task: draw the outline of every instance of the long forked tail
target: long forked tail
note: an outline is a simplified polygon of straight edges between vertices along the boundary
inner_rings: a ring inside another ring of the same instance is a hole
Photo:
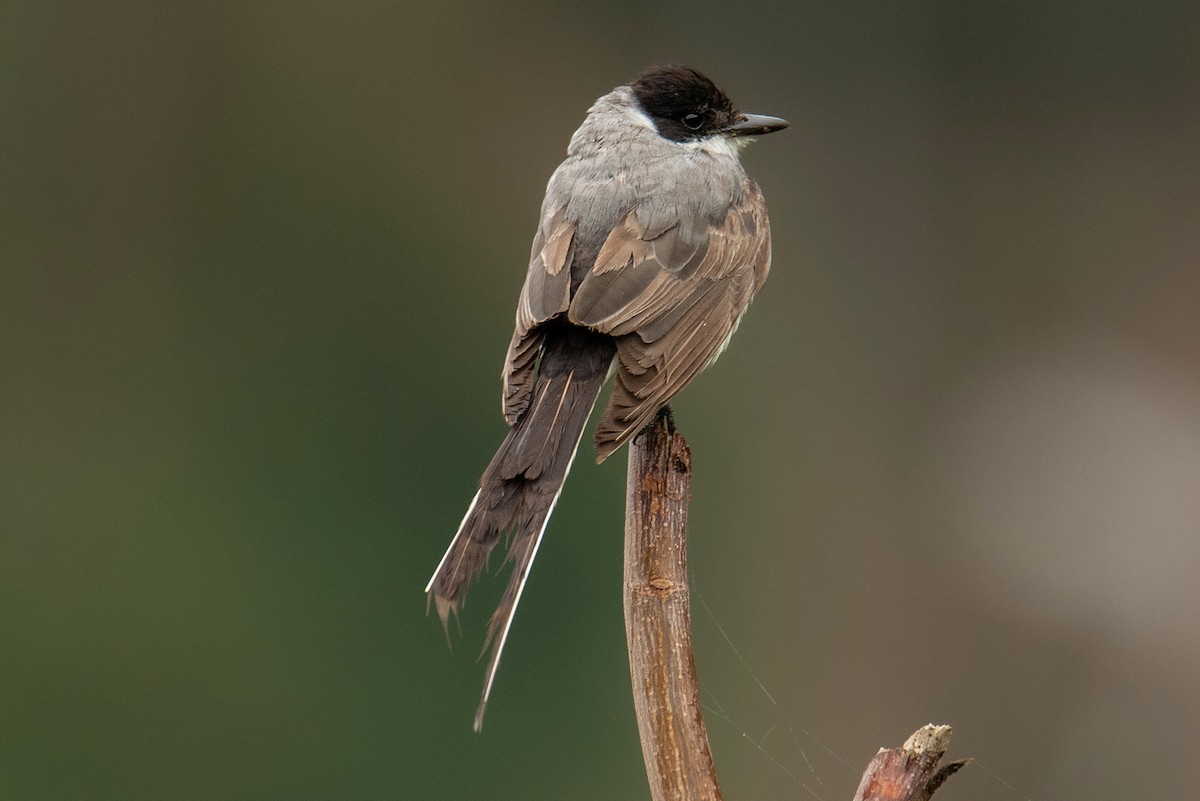
[[[531,405],[512,427],[481,478],[479,490],[426,589],[445,627],[451,614],[457,614],[471,584],[486,565],[489,555],[504,533],[507,545],[506,560],[515,564],[506,589],[489,623],[484,650],[491,646],[481,700],[475,716],[474,729],[479,731],[506,639],[532,563],[573,460],[585,426],[616,351],[611,339],[582,329],[565,326],[547,334]]]

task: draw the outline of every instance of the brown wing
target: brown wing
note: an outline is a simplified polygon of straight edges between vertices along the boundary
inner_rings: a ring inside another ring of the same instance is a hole
[[[527,277],[518,302],[515,328],[504,368],[503,412],[509,425],[513,425],[530,404],[536,377],[535,369],[542,343],[542,334],[538,327],[543,322],[567,310],[570,300],[570,268],[575,248],[576,223],[566,219],[564,208],[543,212],[543,221],[535,235]]]
[[[635,208],[616,226],[600,250],[592,268],[569,302],[568,320],[616,337],[618,368],[616,388],[596,432],[598,459],[603,460],[643,427],[662,406],[720,354],[755,293],[765,280],[770,265],[770,234],[765,205],[757,185],[746,179],[741,200],[719,221],[683,220],[664,230],[652,230],[641,224]]]

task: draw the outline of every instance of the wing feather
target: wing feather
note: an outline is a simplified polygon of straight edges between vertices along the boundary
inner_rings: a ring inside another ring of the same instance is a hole
[[[617,226],[599,251],[595,265],[571,298],[568,316],[571,322],[613,335],[617,339],[618,385],[599,425],[596,436],[599,458],[603,460],[645,425],[662,406],[720,354],[749,303],[766,278],[770,262],[770,234],[763,199],[756,185],[747,178],[741,200],[720,221],[684,220],[663,230],[641,230],[636,208]]]
[[[525,412],[531,401],[536,378],[536,367],[542,344],[542,335],[538,328],[541,323],[566,311],[570,302],[570,266],[576,248],[577,222],[567,218],[565,208],[557,208],[543,214],[543,220],[534,239],[528,272],[517,306],[515,326],[504,367],[504,388],[502,407],[507,422],[511,425]]]
[[[770,263],[770,231],[762,196],[756,184],[747,177],[739,201],[719,219],[697,218],[643,224],[636,207],[625,214],[601,242],[580,243],[578,221],[569,218],[564,207],[546,210],[533,244],[529,269],[518,306],[516,324],[505,365],[504,412],[511,425],[529,407],[542,343],[541,323],[565,313],[572,323],[613,336],[617,345],[617,386],[595,434],[599,459],[603,460],[644,426],[662,406],[720,354],[749,303],[767,277]],[[572,292],[571,278],[590,251],[597,254]],[[648,218],[662,221],[663,215],[647,214]]]

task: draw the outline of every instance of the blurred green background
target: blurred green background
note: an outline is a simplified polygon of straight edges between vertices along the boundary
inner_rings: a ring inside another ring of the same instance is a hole
[[[483,667],[474,660],[500,579],[477,587],[451,652],[421,593],[502,433],[499,373],[544,184],[591,101],[651,63],[686,62],[709,72],[744,109],[787,117],[793,127],[752,147],[743,159],[768,196],[775,235],[774,273],[725,358],[674,404],[695,459],[691,568],[695,578],[698,661],[721,778],[729,798],[850,798],[867,758],[930,720],[956,726],[952,755],[979,758],[939,799],[1174,798],[1200,783],[1200,312],[1200,13],[1195,3],[382,3],[6,3],[0,14],[0,465],[0,799],[648,798],[629,697],[619,590],[624,458],[574,468],[511,635],[484,734],[469,730]]]

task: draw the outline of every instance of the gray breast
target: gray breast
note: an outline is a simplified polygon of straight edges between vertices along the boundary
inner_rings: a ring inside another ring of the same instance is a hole
[[[721,222],[731,203],[740,202],[745,172],[734,154],[671,142],[658,135],[639,114],[627,88],[622,87],[598,100],[572,139],[569,155],[551,179],[546,200],[553,206],[566,209],[567,218],[579,221],[576,244],[581,250],[595,252],[609,232],[630,210],[635,209],[640,224],[651,233],[678,225],[704,227]]]

